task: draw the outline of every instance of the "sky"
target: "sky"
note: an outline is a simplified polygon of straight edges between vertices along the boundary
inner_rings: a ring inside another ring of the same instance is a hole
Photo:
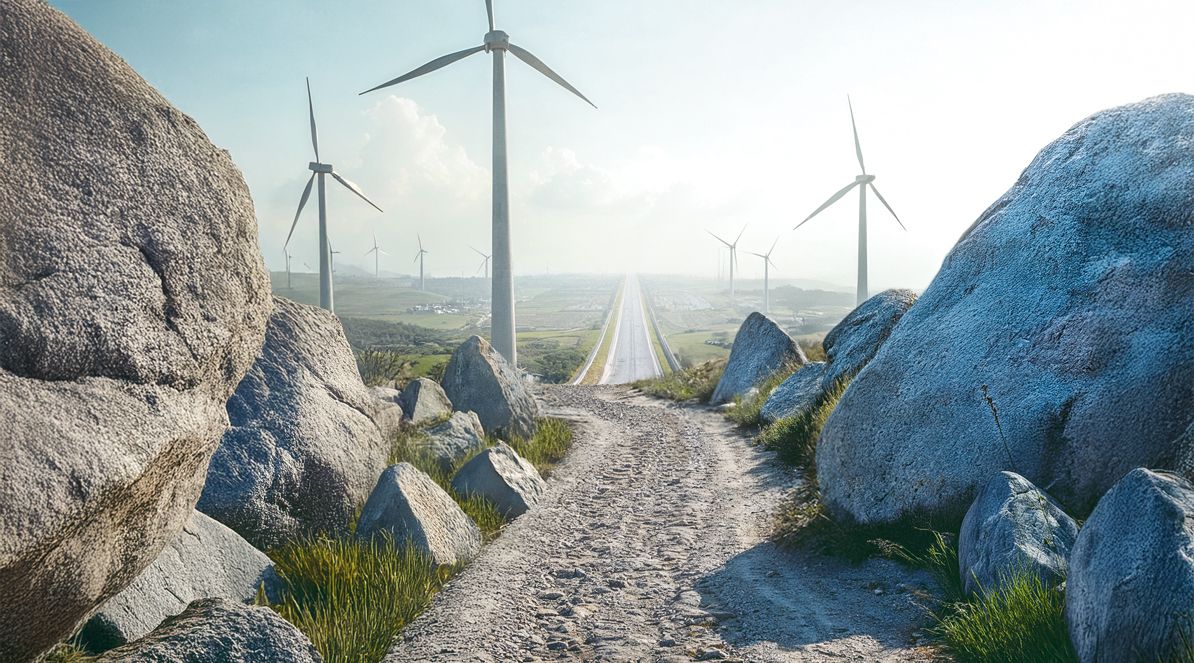
[[[1102,109],[1169,92],[1194,92],[1194,3],[1187,0],[821,0],[495,0],[497,26],[560,73],[599,106],[595,110],[517,60],[507,57],[507,106],[515,273],[607,272],[674,273],[712,277],[725,268],[726,253],[706,231],[735,236],[744,226],[739,275],[762,278],[761,254],[778,238],[771,278],[814,280],[852,289],[856,271],[857,197],[851,194],[795,232],[792,228],[857,174],[847,103],[851,95],[868,172],[907,227],[904,232],[873,198],[868,206],[871,287],[925,288],[962,231],[1012,184],[1038,151],[1078,121]],[[229,150],[253,192],[266,264],[282,270],[284,244],[313,157],[308,135],[305,78],[310,76],[323,156],[386,211],[379,213],[329,181],[329,227],[338,262],[372,269],[373,235],[386,252],[381,269],[410,274],[421,235],[431,276],[475,275],[490,241],[491,61],[482,53],[410,82],[366,95],[357,94],[444,54],[480,44],[487,28],[483,0],[51,0],[198,122],[214,143]],[[313,202],[300,219],[290,246],[295,270],[317,265],[317,214]]]

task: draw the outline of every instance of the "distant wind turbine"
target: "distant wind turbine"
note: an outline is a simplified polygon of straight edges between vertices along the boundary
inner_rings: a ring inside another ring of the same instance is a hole
[[[489,268],[491,255],[483,253],[483,252],[473,247],[469,247],[475,252],[483,258],[483,260],[477,271],[480,272],[483,268],[486,280],[489,278]]]
[[[866,190],[869,187],[883,205],[893,216],[902,229],[907,230],[894,211],[874,185],[875,175],[867,175],[851,103],[848,97],[856,154],[861,171],[854,181],[836,193],[794,228],[799,228],[821,212],[836,202],[855,187],[859,187],[859,218],[856,299],[858,304],[863,303],[868,297],[867,260]]]
[[[328,243],[329,248],[329,252],[331,271],[335,274],[335,263],[334,265],[335,257],[333,256],[340,254],[341,252],[333,249],[330,240]]]
[[[288,290],[292,288],[291,283],[291,260],[294,256],[287,250],[289,249],[284,248],[285,254],[285,263],[287,282],[287,288]]]
[[[493,277],[492,282],[492,313],[491,330],[493,346],[513,365],[517,365],[508,190],[506,139],[505,86],[504,54],[508,51],[525,63],[596,108],[594,104],[563,78],[530,52],[511,43],[508,34],[495,28],[492,0],[486,0],[489,31],[485,36],[481,45],[440,57],[399,77],[377,86],[362,94],[404,82],[436,70],[474,54],[484,51],[493,55],[493,62],[492,235]]]
[[[373,254],[375,259],[375,278],[379,278],[379,255],[390,255],[380,248],[377,242],[375,233],[373,236],[373,247],[365,253],[366,258],[369,254]]]
[[[770,249],[765,254],[755,253],[751,254],[763,258],[764,264],[764,293],[763,314],[769,314],[769,266],[775,266],[770,257],[779,240],[778,236]]]
[[[706,231],[716,239],[729,248],[730,257],[729,264],[729,283],[731,302],[733,302],[735,295],[734,273],[736,262],[736,250],[738,242],[745,230],[746,226],[745,224],[736,239],[731,243],[710,231]]]
[[[311,138],[316,160],[308,164],[312,174],[305,186],[286,243],[288,245],[304,207],[308,200],[314,183],[318,176],[319,243],[320,287],[320,306],[329,311],[334,311],[332,276],[334,258],[333,259],[328,236],[325,187],[325,176],[330,174],[335,180],[380,212],[383,211],[365,196],[358,186],[344,178],[335,171],[332,165],[320,162],[317,130],[313,109],[310,85],[308,77],[307,84]]]
[[[419,249],[415,256],[414,260],[419,262],[419,290],[425,290],[424,269],[424,256],[429,253],[429,252],[424,249],[421,241],[421,236],[417,235],[419,247]]]

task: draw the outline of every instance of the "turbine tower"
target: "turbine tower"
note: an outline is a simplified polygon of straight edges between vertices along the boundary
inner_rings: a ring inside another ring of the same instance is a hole
[[[736,261],[736,249],[738,242],[745,230],[746,226],[745,224],[736,239],[731,243],[710,231],[706,231],[716,239],[729,248],[730,257],[729,264],[729,283],[731,303],[733,303],[735,296],[734,272]]]
[[[429,253],[429,252],[424,249],[421,241],[421,237],[417,235],[418,239],[419,249],[415,256],[414,260],[419,262],[419,288],[421,291],[425,291],[424,268],[424,256]]]
[[[334,311],[332,275],[333,259],[328,236],[325,185],[325,176],[330,174],[335,180],[380,212],[381,208],[368,199],[358,187],[338,174],[331,165],[320,161],[317,131],[309,81],[308,77],[307,84],[311,138],[315,156],[315,161],[309,163],[308,167],[312,172],[302,194],[297,211],[285,244],[287,247],[306,203],[310,196],[313,185],[318,177],[320,296],[320,307],[330,311]]]
[[[363,94],[404,82],[436,70],[474,54],[484,51],[492,55],[493,86],[492,211],[492,255],[493,259],[491,339],[494,347],[513,365],[517,365],[512,267],[512,255],[509,210],[507,166],[504,56],[507,51],[525,63],[596,108],[587,98],[563,78],[530,52],[510,42],[508,34],[495,28],[492,0],[486,0],[489,31],[484,37],[483,44],[435,59],[401,76],[368,90]]]
[[[765,254],[751,253],[763,259],[764,263],[764,291],[763,314],[769,314],[769,266],[776,266],[770,257],[775,247],[778,242],[779,238],[777,237],[771,248]]]
[[[284,248],[285,254],[285,263],[287,282],[287,290],[292,289],[291,282],[291,260],[294,256],[287,250],[289,249]]]
[[[373,247],[365,253],[366,258],[369,254],[373,254],[375,259],[375,278],[379,278],[379,256],[383,254],[388,256],[389,254],[380,248],[376,240],[376,236],[374,233],[373,238]]]
[[[480,272],[483,268],[486,279],[489,279],[489,271],[491,255],[482,252],[474,247],[470,247],[475,252],[483,258],[483,260],[477,271]]]
[[[894,211],[874,185],[875,176],[867,173],[864,162],[851,103],[848,96],[848,101],[856,153],[861,172],[854,181],[836,193],[794,228],[799,228],[821,212],[839,200],[855,187],[859,187],[859,212],[856,300],[859,305],[868,299],[867,260],[867,235],[866,214],[867,192],[868,187],[895,219],[902,229],[907,230]]]

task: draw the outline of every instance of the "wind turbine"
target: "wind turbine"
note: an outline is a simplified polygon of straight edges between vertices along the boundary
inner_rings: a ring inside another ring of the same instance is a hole
[[[334,263],[335,259],[334,256],[340,254],[341,252],[333,249],[331,243],[329,239],[328,245],[329,249],[330,263],[332,273],[335,273],[335,267]]]
[[[495,28],[492,0],[486,0],[489,31],[484,37],[483,44],[435,59],[401,76],[368,90],[363,94],[401,83],[431,72],[484,50],[492,55],[493,75],[492,222],[492,255],[493,259],[491,339],[494,347],[513,365],[517,365],[508,190],[506,138],[505,83],[504,55],[507,51],[550,79],[596,108],[594,104],[563,78],[530,52],[510,42],[508,34]]]
[[[856,154],[860,166],[861,174],[857,175],[854,181],[836,193],[799,224],[795,228],[802,226],[822,211],[829,207],[855,187],[859,187],[859,215],[856,300],[859,305],[868,299],[867,260],[867,235],[866,216],[867,188],[869,187],[883,205],[893,216],[902,229],[907,230],[894,211],[874,185],[875,176],[867,173],[864,162],[851,103],[848,97]]]
[[[484,269],[485,277],[487,280],[489,277],[489,268],[491,255],[483,253],[483,252],[473,247],[469,247],[475,252],[483,258],[483,261],[479,267],[478,272]]]
[[[774,249],[778,242],[778,236],[771,247],[766,254],[754,253],[751,254],[763,258],[764,264],[764,293],[763,314],[769,314],[769,266],[775,266],[770,257]]]
[[[365,256],[373,254],[375,258],[375,278],[379,278],[379,256],[383,254],[386,255],[390,255],[380,248],[376,240],[376,236],[374,233],[373,238],[373,248],[366,252]]]
[[[287,288],[288,290],[292,288],[291,283],[291,260],[293,255],[289,253],[288,248],[284,247],[285,255],[285,263],[287,282]]]
[[[729,282],[731,302],[733,302],[735,295],[734,272],[736,261],[736,249],[738,242],[745,230],[746,226],[745,224],[736,239],[731,243],[710,231],[707,231],[709,234],[729,248],[730,257],[729,264]]]
[[[310,86],[308,77],[307,85],[311,139],[316,159],[307,166],[312,172],[302,194],[296,214],[286,241],[287,247],[304,207],[308,200],[314,183],[318,177],[320,296],[320,307],[330,311],[334,311],[332,276],[334,260],[328,237],[325,186],[325,176],[330,174],[335,180],[380,212],[383,211],[365,196],[358,186],[344,178],[336,172],[331,164],[322,163],[320,159],[317,132]]]
[[[418,239],[419,249],[415,256],[414,260],[419,262],[420,275],[419,282],[419,290],[425,290],[424,269],[424,256],[429,253],[429,252],[424,249],[421,241],[421,237],[417,235]]]

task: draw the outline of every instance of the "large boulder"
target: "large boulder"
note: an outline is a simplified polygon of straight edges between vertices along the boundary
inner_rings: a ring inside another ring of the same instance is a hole
[[[894,327],[917,300],[916,292],[903,289],[890,289],[871,297],[858,306],[828,333],[822,343],[829,364],[824,379],[826,387],[839,380],[852,378],[871,360],[890,335]]]
[[[323,659],[307,637],[295,627],[267,607],[250,606],[221,599],[201,599],[192,603],[180,614],[168,619],[146,637],[112,650],[94,660],[95,663],[255,663],[267,661],[271,663],[321,663]]]
[[[1177,475],[1138,468],[1129,473],[1102,498],[1080,532],[1071,555],[1066,590],[1065,613],[1071,640],[1082,663],[1096,662],[1185,660],[1194,637],[1191,611],[1194,606],[1194,486]]]
[[[276,297],[261,354],[226,405],[232,424],[212,460],[198,509],[230,527],[258,548],[269,549],[308,532],[344,533],[385,465],[402,410],[396,405],[379,399],[362,383],[350,346],[336,317],[327,311]]]
[[[486,341],[478,336],[472,336],[454,351],[445,369],[441,386],[456,410],[476,412],[486,431],[504,437],[516,436],[528,439],[534,435],[539,411],[536,401],[516,368],[512,366]]]
[[[357,527],[357,537],[366,540],[383,535],[396,546],[410,545],[433,560],[438,565],[453,565],[470,560],[480,551],[482,539],[480,530],[449,495],[427,475],[408,463],[400,463],[389,467],[382,473],[361,514]]]
[[[453,406],[443,389],[437,382],[428,378],[418,378],[408,383],[401,393],[399,402],[407,418],[414,424],[419,424],[440,419],[449,416],[453,410]]]
[[[726,403],[747,392],[781,369],[799,367],[807,361],[799,346],[787,333],[768,317],[758,312],[753,312],[745,320],[736,334],[729,358],[722,376],[709,403],[716,405]]]
[[[486,448],[487,444],[485,432],[477,415],[472,412],[453,412],[447,420],[428,429],[416,442],[424,448],[438,466],[445,472],[451,472],[456,465],[470,455]]]
[[[0,661],[26,661],[65,638],[92,608],[125,588],[173,539],[191,514],[211,455],[228,420],[222,406],[261,346],[271,287],[258,248],[254,207],[244,180],[227,153],[212,145],[194,121],[173,107],[123,61],[42,0],[6,0],[0,4],[0,322],[0,618]]]
[[[476,456],[460,468],[451,479],[451,486],[458,495],[480,497],[489,501],[509,520],[523,514],[536,504],[546,489],[546,484],[535,467],[505,443],[499,443]]]
[[[1078,534],[1078,526],[1050,496],[1020,475],[1006,471],[997,474],[985,485],[964,517],[958,541],[959,570],[964,590],[972,595],[999,590],[1014,573],[1029,573],[1035,575],[1048,587],[1065,581],[1069,553]]]
[[[1072,514],[1084,516],[1107,489],[1135,466],[1175,467],[1191,452],[1189,438],[1176,443],[1194,418],[1194,235],[1189,230],[1194,221],[1194,96],[1168,95],[1096,114],[1071,129],[1039,154],[1012,188],[976,221],[946,258],[940,272],[851,385],[825,427],[817,447],[817,474],[826,508],[838,519],[869,524],[928,518],[940,524],[959,522],[976,492],[995,472],[1010,468],[1042,485]]]
[[[765,423],[772,423],[784,418],[796,416],[813,407],[824,391],[823,379],[826,374],[827,364],[823,362],[808,362],[773,390],[760,411],[760,419]]]
[[[276,597],[279,582],[270,559],[234,532],[208,516],[196,511],[181,532],[137,578],[119,594],[105,602],[83,627],[78,637],[89,651],[104,651],[142,637],[157,627],[165,618],[181,613],[191,601],[203,598],[220,598],[246,603],[254,600],[261,588],[269,598]]]

